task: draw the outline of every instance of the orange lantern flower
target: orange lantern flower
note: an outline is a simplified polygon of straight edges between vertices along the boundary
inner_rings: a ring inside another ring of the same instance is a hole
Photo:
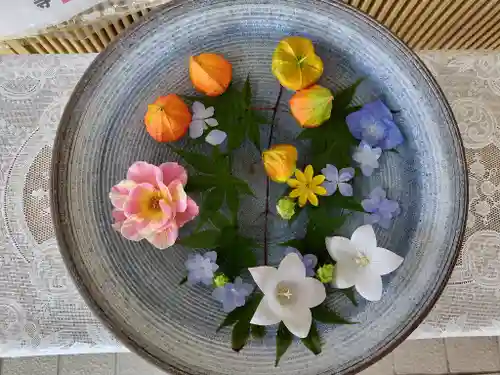
[[[330,90],[319,85],[315,85],[309,88],[299,91],[294,94],[290,100],[290,109],[292,114],[299,123],[301,127],[307,128],[318,127],[331,117],[333,95]]]
[[[225,92],[228,88],[232,78],[232,65],[220,55],[209,53],[204,53],[199,55],[190,57],[189,68],[189,72],[190,78],[195,88],[199,91],[209,96],[218,96]]]
[[[147,131],[153,139],[159,142],[171,142],[180,139],[186,132],[191,122],[192,116],[187,106],[178,95],[174,94],[168,94],[170,95],[158,97],[153,104],[148,105],[148,109],[144,119]]]
[[[262,158],[265,170],[267,174],[274,182],[285,183],[288,179],[295,171],[298,154],[297,150],[294,146],[286,144],[279,144],[271,147],[270,149],[263,151]]]

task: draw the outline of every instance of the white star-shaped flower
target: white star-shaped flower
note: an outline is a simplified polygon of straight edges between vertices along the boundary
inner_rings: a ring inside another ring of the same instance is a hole
[[[252,318],[251,324],[266,326],[278,323],[282,321],[291,333],[300,338],[304,338],[308,335],[312,322],[312,315],[310,309],[322,303],[326,297],[325,286],[319,281],[311,277],[306,277],[306,269],[302,261],[296,253],[290,253],[281,262],[278,269],[268,266],[248,268],[254,280],[264,294],[264,296]]]
[[[192,106],[192,113],[193,111],[192,121],[189,127],[189,136],[194,139],[201,137],[206,129],[210,127],[214,127],[218,126],[218,121],[214,118],[213,118],[215,110],[214,107],[210,107],[206,108],[201,102],[194,102]],[[207,143],[215,146],[221,144],[226,139],[227,135],[225,132],[216,129],[212,129],[208,134],[205,139]]]
[[[364,176],[371,176],[374,170],[378,168],[379,164],[378,160],[380,157],[382,152],[381,148],[377,147],[372,148],[370,145],[363,141],[362,141],[358,147],[355,150],[352,157],[354,161],[360,164],[360,168]]]
[[[398,255],[386,249],[377,246],[377,241],[372,225],[364,225],[357,228],[352,235],[350,239],[343,237],[327,237],[325,242],[328,251],[331,257],[336,261],[335,276],[335,287],[342,289],[349,288],[354,286],[360,295],[364,298],[370,301],[379,301],[382,295],[382,282],[381,275],[385,275],[391,273],[401,265],[404,259]]]

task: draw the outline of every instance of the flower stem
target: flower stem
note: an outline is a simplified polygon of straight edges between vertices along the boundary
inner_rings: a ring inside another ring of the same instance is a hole
[[[264,217],[264,264],[267,265],[268,263],[268,222],[269,210],[270,188],[270,180],[268,176],[266,179],[266,199]],[[273,112],[271,122],[268,143],[267,148],[270,148],[272,143],[274,129],[276,116],[283,91],[283,88],[280,84],[280,90],[277,99],[273,108],[272,107]]]

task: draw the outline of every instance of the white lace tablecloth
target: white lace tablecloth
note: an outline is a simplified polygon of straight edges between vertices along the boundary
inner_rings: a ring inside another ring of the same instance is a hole
[[[48,190],[52,144],[60,116],[72,90],[95,55],[0,56],[0,206],[2,211],[0,229],[0,357],[10,356],[121,351],[125,350],[97,320],[83,302],[65,269],[58,250],[50,217]],[[463,137],[470,170],[470,211],[464,246],[460,258],[447,287],[439,301],[424,323],[413,333],[412,338],[484,335],[500,335],[500,188],[500,54],[426,52],[421,55],[442,86],[456,114]]]

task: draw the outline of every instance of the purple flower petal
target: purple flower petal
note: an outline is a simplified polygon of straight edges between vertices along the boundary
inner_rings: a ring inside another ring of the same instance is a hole
[[[395,123],[391,120],[384,120],[385,125],[387,130],[386,131],[386,137],[380,142],[379,146],[383,149],[392,149],[402,144],[404,140],[403,136],[401,132]]]
[[[338,181],[341,182],[346,182],[351,180],[355,175],[355,169],[351,167],[347,167],[349,168],[344,168],[339,171],[339,177]]]
[[[339,191],[341,195],[351,197],[349,196],[353,196],[353,189],[351,185],[347,183],[339,183],[338,186]]]
[[[326,180],[333,183],[337,183],[339,180],[339,174],[338,170],[334,165],[328,164],[327,164],[325,168],[321,169],[321,174],[323,174],[324,175]]]
[[[208,258],[211,262],[215,263],[217,259],[217,253],[214,251],[210,251],[204,254],[204,258]]]
[[[351,133],[355,138],[363,141],[372,146],[376,146],[385,149],[391,149],[398,146],[404,140],[400,131],[394,121],[392,113],[386,105],[381,100],[377,100],[366,104],[358,111],[349,114],[346,118],[347,125]]]
[[[305,254],[303,258],[303,262],[305,267],[307,267],[314,268],[317,264],[318,260],[316,256],[313,254]]]
[[[369,198],[361,201],[361,204],[363,208],[366,212],[371,213],[376,211],[378,207],[379,201],[371,198]]]
[[[327,182],[325,182],[321,185],[327,190],[327,194],[325,195],[329,196],[333,195],[336,192],[337,188],[337,183]]]
[[[360,168],[363,175],[368,177],[372,175],[374,171],[374,168],[371,166],[365,165],[361,165]]]
[[[370,194],[370,198],[377,200],[379,202],[383,199],[387,198],[386,197],[386,193],[384,189],[379,186],[375,188],[374,188]]]
[[[362,123],[363,118],[367,115],[367,112],[362,109],[361,110],[354,112],[350,113],[346,118],[346,122],[351,133],[356,139],[361,140],[362,138],[362,130],[363,132]]]
[[[392,120],[393,116],[391,112],[387,106],[379,99],[369,103],[368,103],[363,106],[363,110],[364,110],[370,113],[375,117],[376,117],[380,119],[387,119]]]

